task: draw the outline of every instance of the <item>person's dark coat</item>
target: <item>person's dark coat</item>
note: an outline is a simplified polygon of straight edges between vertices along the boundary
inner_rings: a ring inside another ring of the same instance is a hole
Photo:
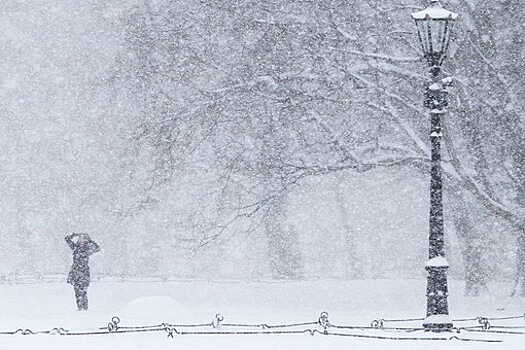
[[[66,242],[73,251],[73,263],[68,274],[67,283],[71,284],[76,287],[84,289],[88,287],[90,282],[89,256],[99,251],[100,249],[97,243],[90,239],[86,242],[82,243],[74,242],[71,235],[66,237],[65,238]]]

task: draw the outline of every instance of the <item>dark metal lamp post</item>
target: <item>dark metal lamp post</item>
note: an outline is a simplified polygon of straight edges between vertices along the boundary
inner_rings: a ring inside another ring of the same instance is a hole
[[[447,89],[451,82],[450,78],[439,79],[441,66],[446,56],[452,29],[457,14],[444,9],[438,0],[431,0],[431,4],[427,9],[412,14],[412,18],[415,20],[424,55],[430,68],[430,78],[426,84],[424,106],[430,109],[431,128],[430,132],[431,148],[430,210],[429,225],[429,260],[426,265],[427,274],[427,305],[426,318],[423,325],[425,329],[435,331],[450,330],[453,326],[448,310],[448,294],[447,275],[448,263],[445,258],[444,239],[441,154],[441,117],[445,112],[445,108],[448,104]]]

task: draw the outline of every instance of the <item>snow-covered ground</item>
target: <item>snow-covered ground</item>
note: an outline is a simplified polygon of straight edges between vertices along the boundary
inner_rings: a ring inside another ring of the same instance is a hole
[[[72,287],[64,283],[0,284],[0,331],[14,331],[19,328],[39,331],[62,327],[70,332],[96,331],[108,324],[114,315],[121,319],[119,326],[139,326],[166,323],[174,324],[209,323],[218,312],[224,315],[224,323],[276,324],[316,322],[323,311],[329,312],[328,320],[335,325],[350,325],[369,326],[374,319],[394,319],[417,318],[424,316],[425,306],[425,280],[309,281],[296,282],[172,281],[166,282],[144,281],[128,281],[124,282],[107,280],[93,283],[89,290],[90,312],[77,312],[74,304]],[[425,337],[502,340],[501,344],[451,340],[389,340],[304,334],[260,335],[176,335],[172,338],[164,331],[117,334],[86,335],[58,335],[48,334],[26,335],[0,335],[0,349],[215,349],[387,349],[521,349],[525,344],[525,334],[482,333],[478,332],[440,333],[409,332],[386,330],[362,330],[329,328],[328,332],[385,337]],[[482,316],[492,318],[523,315],[525,311],[525,298],[509,297],[512,288],[511,283],[491,284],[491,295],[475,298],[463,298],[463,283],[451,280],[449,304],[452,318],[458,319]],[[504,331],[525,332],[525,322],[523,318],[508,320],[490,320],[491,325],[503,325],[522,328],[491,328],[491,331]],[[421,321],[408,322],[385,322],[385,327],[421,327]],[[180,331],[213,331],[213,327],[192,328],[176,328]],[[293,327],[287,330],[323,329],[314,325]],[[478,325],[476,321],[455,323],[456,327]],[[234,327],[222,327],[223,331],[240,330]],[[241,330],[264,331],[259,328]]]

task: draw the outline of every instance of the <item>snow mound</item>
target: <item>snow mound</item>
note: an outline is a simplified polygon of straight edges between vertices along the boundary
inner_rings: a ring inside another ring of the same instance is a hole
[[[191,312],[174,299],[168,296],[153,296],[138,298],[128,303],[122,310],[119,316],[123,324],[138,323],[164,323],[184,323],[193,318]]]

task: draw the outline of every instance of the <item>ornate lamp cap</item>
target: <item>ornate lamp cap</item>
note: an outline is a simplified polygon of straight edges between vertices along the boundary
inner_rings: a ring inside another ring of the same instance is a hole
[[[447,19],[454,20],[457,18],[458,14],[447,10],[443,8],[439,0],[431,0],[430,6],[424,10],[410,14],[416,20],[430,19],[441,20]]]

